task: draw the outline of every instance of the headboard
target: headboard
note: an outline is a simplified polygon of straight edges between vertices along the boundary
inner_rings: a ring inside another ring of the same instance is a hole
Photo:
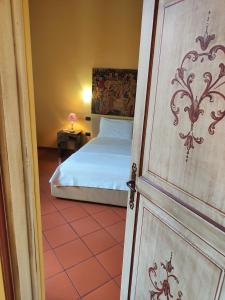
[[[129,120],[133,120],[133,118],[129,117],[114,116],[110,116],[104,115],[105,116],[100,115],[92,114],[92,138],[96,137],[97,136],[99,131],[100,119],[101,117],[113,119]]]

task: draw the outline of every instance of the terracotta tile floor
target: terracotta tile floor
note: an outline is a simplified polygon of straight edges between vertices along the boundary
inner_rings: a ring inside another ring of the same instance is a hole
[[[58,199],[51,196],[48,180],[58,164],[58,155],[55,150],[39,149],[39,161],[41,204],[43,232],[43,245],[45,265],[46,295],[46,300],[73,300],[77,299],[90,300],[118,300],[120,292],[121,273],[125,224],[126,213],[126,209],[117,207],[73,201]]]

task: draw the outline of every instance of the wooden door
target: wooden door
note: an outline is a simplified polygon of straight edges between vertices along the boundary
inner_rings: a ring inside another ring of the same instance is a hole
[[[143,13],[135,122],[133,148],[133,162],[130,201],[127,216],[121,299],[154,300],[158,299],[199,300],[225,299],[224,271],[225,267],[225,106],[225,0],[144,0]]]

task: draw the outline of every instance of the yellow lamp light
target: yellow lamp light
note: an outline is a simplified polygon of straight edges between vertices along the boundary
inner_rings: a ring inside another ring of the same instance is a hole
[[[77,115],[74,113],[70,113],[67,118],[69,119],[67,120],[71,122],[71,127],[70,132],[74,132],[74,124],[78,119]]]
[[[85,103],[90,103],[91,101],[92,96],[92,92],[91,88],[87,87],[85,87],[82,92],[82,96],[84,104]]]

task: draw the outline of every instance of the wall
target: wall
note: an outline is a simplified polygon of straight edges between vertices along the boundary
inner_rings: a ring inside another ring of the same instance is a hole
[[[68,127],[67,116],[69,112],[77,112],[79,119],[77,126],[85,131],[91,130],[90,123],[84,121],[84,117],[91,114],[91,104],[82,102],[82,91],[85,86],[91,88],[92,72],[92,67],[133,68],[137,68],[142,4],[142,0],[43,0],[30,0],[30,9],[31,31],[34,78],[34,84],[36,107],[37,131],[38,145],[52,147],[56,146],[56,132],[60,129]]]

